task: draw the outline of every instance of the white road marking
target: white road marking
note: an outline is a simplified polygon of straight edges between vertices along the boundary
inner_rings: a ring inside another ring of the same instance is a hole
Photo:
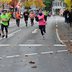
[[[59,44],[55,44],[52,46],[59,47],[63,47],[67,45],[65,45]]]
[[[61,40],[58,33],[58,28],[57,21],[57,17],[56,19],[56,33],[57,37],[62,44],[64,44],[64,42],[68,42],[69,41],[67,40]],[[68,40],[71,42],[72,42],[72,40]]]
[[[5,58],[13,58],[15,56],[8,56]]]
[[[10,58],[19,57],[21,55],[15,55],[11,56],[6,56],[6,58]]]
[[[24,54],[30,56],[31,56],[39,54],[37,53],[33,53],[29,54]]]
[[[0,47],[5,47],[10,46],[10,44],[0,44]]]
[[[66,46],[64,42],[68,42],[68,41],[72,42],[72,40],[61,40],[59,36],[58,29],[57,27],[56,29],[56,33],[58,40],[64,45],[62,46]],[[58,27],[58,25],[55,26]]]
[[[60,53],[63,52],[67,52],[69,50],[58,50],[57,52],[59,53],[60,51]]]
[[[54,53],[54,51],[51,51],[47,52],[41,52],[41,54],[47,54]]]
[[[32,33],[37,33],[38,31],[38,29],[34,29],[36,30],[32,31]]]
[[[58,25],[55,26],[58,27]]]
[[[35,46],[36,47],[41,46],[45,46],[42,44],[19,44],[19,46],[23,47],[21,46],[28,47],[29,46],[34,47]]]
[[[67,52],[69,50],[56,50],[58,51],[54,51],[42,52],[38,53],[41,54],[43,55],[44,54],[51,54],[58,53]],[[0,57],[0,59],[8,58],[7,59],[11,58],[20,57],[22,55],[14,55],[10,56],[6,56],[2,57],[4,56]],[[28,54],[23,54],[25,55],[32,56],[37,55],[39,54],[37,53],[30,53]]]
[[[57,23],[58,19],[56,17],[56,34],[59,41],[63,44],[65,43],[60,39],[58,32],[58,27]]]
[[[58,32],[58,29],[56,27],[56,34],[59,41],[63,44],[65,43],[60,39]]]
[[[0,47],[5,47],[10,46],[14,46],[27,47],[40,47],[44,46],[48,46],[50,45],[38,44],[21,44],[17,45],[7,44],[0,44]],[[65,47],[67,45],[59,44],[55,44],[52,46],[57,47]]]

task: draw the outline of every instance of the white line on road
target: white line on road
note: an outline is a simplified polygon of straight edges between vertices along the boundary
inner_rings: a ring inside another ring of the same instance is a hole
[[[60,51],[60,53],[63,52],[67,52],[69,50],[58,50],[57,52],[59,53]]]
[[[46,52],[34,53],[24,54],[26,57],[26,55],[29,56],[34,56],[40,54],[44,55],[45,54],[51,54],[58,53],[67,52],[69,50],[59,50],[55,51],[50,51]],[[1,59],[8,58],[6,59],[13,58],[20,57],[22,55],[11,55],[13,56],[8,56],[0,57],[0,59]]]
[[[41,46],[45,46],[42,44],[19,44],[19,46],[23,46],[26,47],[24,46],[28,47],[29,46],[34,47],[35,46],[36,47]]]
[[[55,26],[58,28],[58,25]]]
[[[37,53],[33,53],[29,54],[24,54],[30,56],[31,56],[39,54]]]
[[[14,46],[27,47],[40,47],[44,46],[48,46],[50,45],[38,44],[21,44],[17,45],[5,44],[0,44],[0,47],[5,47],[10,46]],[[67,45],[59,44],[55,44],[52,46],[57,47],[65,47]]]
[[[63,42],[68,42],[68,41],[72,42],[72,40],[61,40],[59,36],[58,29],[58,25],[56,23],[56,34],[59,41],[63,44],[65,43]]]
[[[19,57],[21,55],[15,55],[11,56],[6,56],[6,58],[10,58]]]
[[[8,56],[5,58],[13,58],[15,56]]]
[[[51,51],[47,52],[41,52],[41,54],[47,54],[54,53],[54,51]]]
[[[59,47],[63,47],[67,45],[59,44],[55,44],[52,46]]]
[[[56,27],[56,34],[59,41],[63,44],[65,43],[60,39],[58,32],[58,29]]]
[[[0,44],[0,47],[5,47],[10,46],[10,44]]]

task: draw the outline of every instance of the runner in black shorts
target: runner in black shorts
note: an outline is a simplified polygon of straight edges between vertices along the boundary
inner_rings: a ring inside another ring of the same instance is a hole
[[[3,39],[5,35],[4,33],[4,29],[5,27],[6,37],[7,39],[8,35],[8,16],[6,15],[6,11],[4,9],[3,12],[1,16],[1,29],[2,33],[2,37]]]
[[[28,25],[28,20],[29,14],[27,10],[23,13],[25,24],[26,22],[26,28]]]

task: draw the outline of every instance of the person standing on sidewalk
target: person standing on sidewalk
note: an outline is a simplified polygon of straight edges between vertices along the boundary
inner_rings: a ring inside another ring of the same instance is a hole
[[[65,18],[65,23],[69,23],[69,11],[70,10],[66,9],[63,14],[63,15]]]
[[[72,8],[70,11],[69,17],[70,27],[72,27]]]
[[[23,13],[25,24],[26,22],[26,28],[28,25],[28,20],[29,14],[27,10],[25,10],[25,12]]]
[[[43,37],[44,39],[44,35],[46,32],[46,26],[45,15],[43,14],[41,9],[39,10],[39,14],[36,18],[35,16],[36,19],[39,23],[39,28],[41,32],[41,34]]]
[[[2,34],[2,38],[6,37],[6,39],[8,36],[8,17],[5,10],[1,11],[3,12],[0,18],[1,18],[1,28]],[[4,32],[4,28],[5,28],[6,34],[6,36],[5,36]]]
[[[19,28],[20,24],[20,12],[18,10],[16,13],[16,24]]]
[[[35,15],[33,11],[31,11],[29,15],[31,22],[31,26],[35,25],[34,24],[34,21]]]

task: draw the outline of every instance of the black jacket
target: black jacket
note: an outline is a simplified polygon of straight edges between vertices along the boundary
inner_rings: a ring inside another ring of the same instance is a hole
[[[72,22],[72,10],[69,15],[69,21]]]

